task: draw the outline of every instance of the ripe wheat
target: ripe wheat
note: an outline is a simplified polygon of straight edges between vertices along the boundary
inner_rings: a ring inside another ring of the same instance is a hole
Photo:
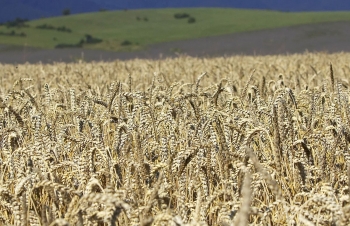
[[[349,53],[325,54],[320,53],[284,56],[200,58],[180,57],[175,59],[118,61],[111,63],[38,64],[12,65],[0,65],[0,225],[248,225],[350,225],[350,127]]]

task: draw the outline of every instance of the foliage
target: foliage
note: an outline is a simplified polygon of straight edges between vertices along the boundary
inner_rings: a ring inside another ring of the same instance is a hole
[[[80,48],[84,46],[84,44],[95,44],[100,43],[104,40],[97,38],[96,38],[89,34],[87,34],[86,33],[85,38],[82,39],[77,43],[76,44],[62,43],[55,45],[55,48]]]
[[[5,36],[12,36],[25,37],[27,36],[25,32],[16,33],[13,29],[11,32],[4,32],[0,31],[0,35]]]
[[[64,26],[56,27],[53,26],[48,24],[43,24],[41,25],[37,25],[36,28],[38,29],[42,29],[55,30],[63,32],[68,32],[68,33],[72,32],[72,30]]]
[[[59,31],[64,32],[68,32],[68,33],[72,32],[72,30],[64,26],[60,26],[62,27],[57,27],[56,30]]]
[[[87,34],[85,35],[85,39],[84,43],[90,44],[94,44],[99,43],[103,41],[102,39],[96,38],[89,34]]]
[[[69,8],[65,8],[62,12],[62,15],[66,16],[71,14],[71,12]]]
[[[175,19],[181,19],[188,18],[187,21],[189,23],[195,23],[196,21],[194,17],[190,16],[190,14],[186,13],[175,13],[174,16]]]
[[[59,49],[66,48],[81,48],[82,46],[82,44],[80,43],[74,44],[64,43],[60,43],[56,45],[55,44],[55,48]]]
[[[54,30],[57,28],[53,26],[48,24],[43,24],[41,25],[37,25],[36,28],[39,29],[45,29]]]
[[[174,16],[175,19],[179,19],[188,18],[191,16],[187,13],[175,13]]]
[[[29,26],[26,22],[30,21],[28,19],[24,19],[17,17],[15,20],[6,22],[4,25],[8,28],[14,27],[19,28],[25,27],[29,27]]]
[[[189,17],[191,18],[188,18],[188,23],[195,23],[196,21],[197,20],[193,17]]]
[[[121,42],[121,45],[124,46],[132,45],[132,42],[128,40],[123,40],[125,41]]]

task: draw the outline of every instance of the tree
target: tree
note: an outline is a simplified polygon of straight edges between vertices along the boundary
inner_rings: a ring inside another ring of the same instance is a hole
[[[63,13],[61,14],[66,16],[71,14],[71,12],[69,8],[65,8],[62,12]]]
[[[188,19],[188,23],[195,23],[196,21],[197,20],[193,17],[189,17]]]

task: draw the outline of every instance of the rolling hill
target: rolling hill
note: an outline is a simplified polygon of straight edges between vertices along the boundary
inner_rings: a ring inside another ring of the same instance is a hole
[[[69,8],[73,14],[97,11],[101,8],[100,4],[90,0],[61,0],[57,1],[37,0],[0,0],[0,22],[5,22],[11,20],[13,20],[18,17],[28,19],[37,19],[42,18],[62,15],[62,11],[66,8]]]
[[[290,11],[322,11],[345,10],[350,10],[350,2],[346,0],[295,0],[291,1],[285,0],[216,0],[176,0],[178,1],[168,0],[159,1],[157,0],[145,0],[127,1],[101,0],[91,0],[102,5],[105,7],[113,9],[122,9],[126,8],[130,9],[149,8],[163,8],[186,7],[225,7],[236,8],[259,9],[271,10]]]
[[[53,49],[55,46],[62,45],[66,47],[78,47],[79,42],[81,47],[91,49],[102,49],[115,51],[124,50],[133,50],[142,49],[150,45],[157,43],[197,38],[250,31],[283,27],[304,24],[337,21],[350,21],[350,13],[346,12],[323,12],[291,13],[274,11],[258,10],[246,10],[215,8],[183,8],[179,9],[163,9],[116,11],[111,11],[92,13],[88,13],[35,20],[25,23],[25,26],[19,27],[12,27],[0,26],[0,44]],[[195,18],[195,23],[188,23],[188,18],[178,19],[173,18],[176,13],[187,13],[191,17]]]

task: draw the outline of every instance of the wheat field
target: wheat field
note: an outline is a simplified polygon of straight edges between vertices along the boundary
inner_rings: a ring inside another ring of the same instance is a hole
[[[297,55],[273,56],[243,56],[212,58],[193,58],[184,56],[173,59],[117,61],[110,63],[93,63],[0,65],[0,225],[190,225],[350,225],[350,219],[350,105],[350,54],[305,53]]]

